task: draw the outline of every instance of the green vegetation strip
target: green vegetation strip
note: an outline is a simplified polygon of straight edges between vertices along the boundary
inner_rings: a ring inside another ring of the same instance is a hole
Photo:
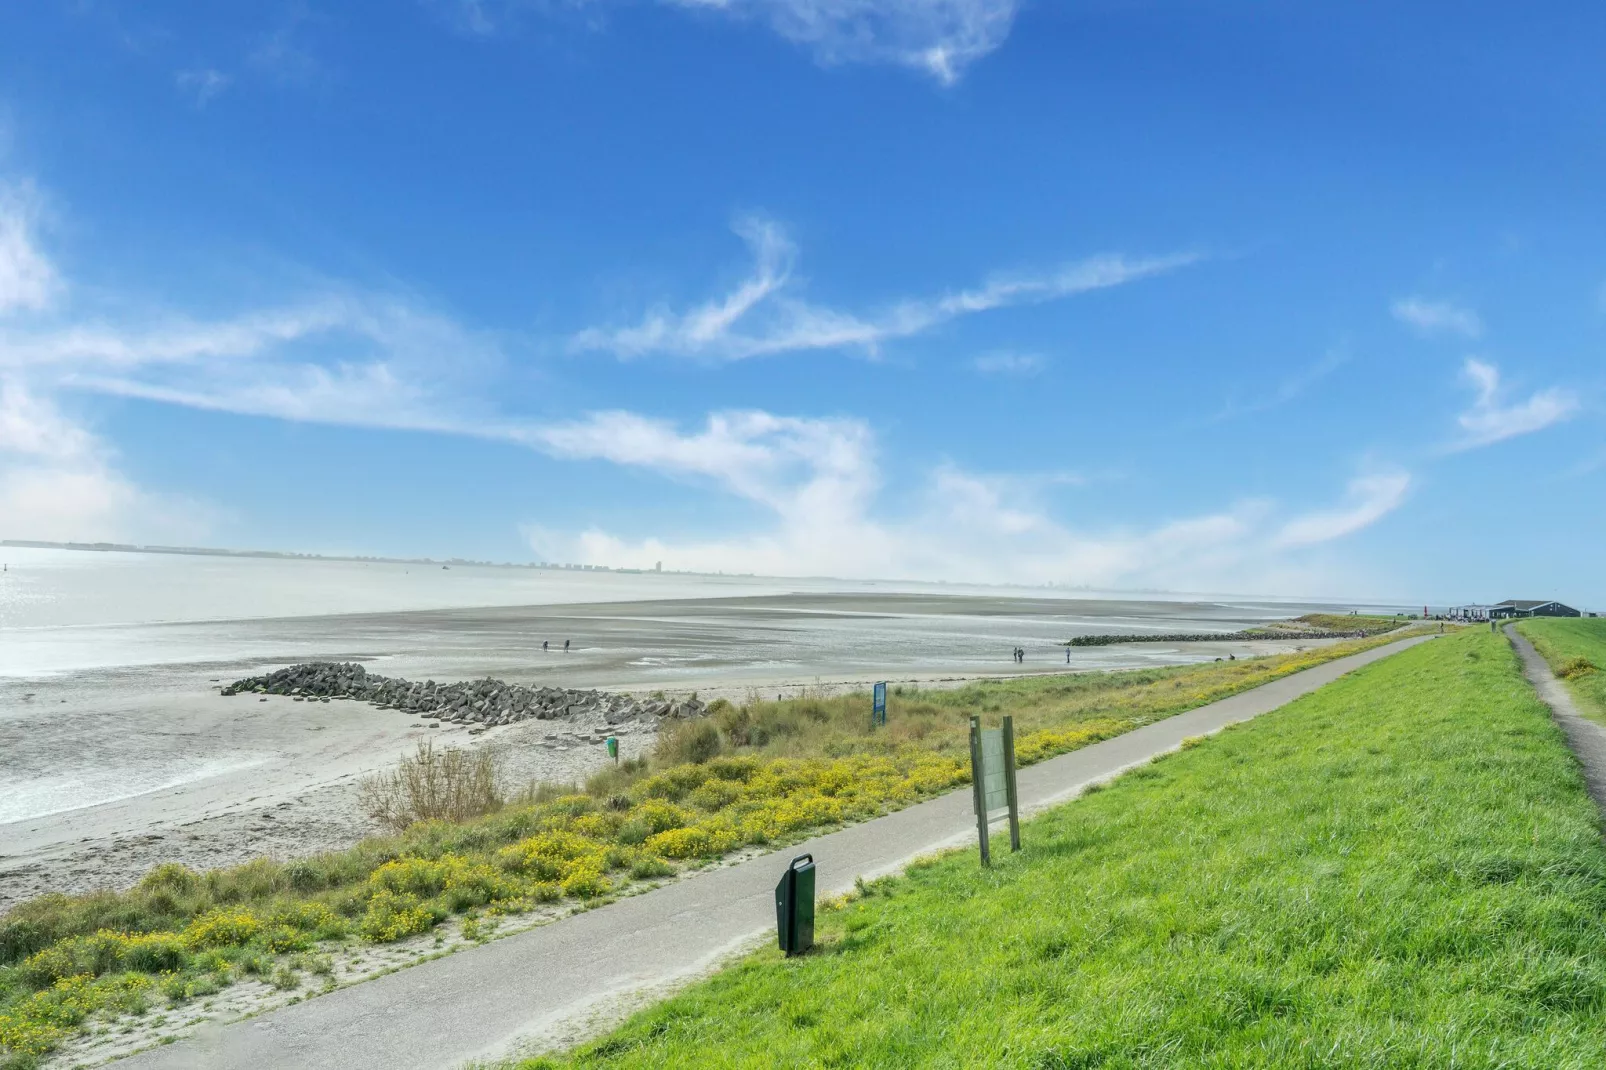
[[[563,1058],[525,1062],[524,1067],[1010,1066],[1015,1067],[1598,1067],[1606,1064],[1606,848],[1574,762],[1502,637],[1474,630],[1431,642],[1359,671],[1282,709],[1129,773],[1105,790],[1036,818],[1024,830],[1025,849],[982,871],[970,850],[916,865],[905,877],[875,882],[820,916],[820,948],[793,961],[762,951]]]
[[[1295,619],[1234,632],[1194,633],[1118,633],[1090,634],[1073,637],[1064,644],[1073,647],[1086,647],[1136,643],[1181,643],[1246,641],[1272,639],[1299,640],[1366,637],[1393,630],[1409,623],[1407,619],[1353,614],[1349,615],[1311,613]]]
[[[1520,622],[1517,627],[1534,645],[1554,673],[1566,683],[1581,714],[1606,726],[1606,618],[1535,618]]]
[[[1069,751],[1381,642],[1370,639],[1288,655],[1174,668],[987,681],[948,691],[894,691],[887,727],[870,731],[867,695],[710,705],[711,716],[665,730],[653,761],[606,770],[582,788],[545,788],[515,806],[473,821],[422,821],[398,835],[368,839],[350,850],[284,863],[264,859],[202,874],[176,864],[160,866],[128,892],[44,896],[0,917],[0,1066],[46,1054],[85,1026],[214,993],[243,975],[276,976],[351,941],[388,942],[427,932],[456,914],[469,917],[467,932],[478,933],[481,917],[524,913],[561,900],[593,904],[745,846],[790,843],[820,828],[870,818],[968,782],[968,717],[1014,714],[1022,765]]]

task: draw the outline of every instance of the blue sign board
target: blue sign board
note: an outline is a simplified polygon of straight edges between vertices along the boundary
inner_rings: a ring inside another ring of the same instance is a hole
[[[886,724],[886,682],[878,682],[874,685],[873,694],[873,700],[872,723],[882,725]]]

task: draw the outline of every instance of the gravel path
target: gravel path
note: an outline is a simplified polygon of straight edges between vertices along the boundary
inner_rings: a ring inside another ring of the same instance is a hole
[[[1581,716],[1562,682],[1554,676],[1547,663],[1530,642],[1510,625],[1506,625],[1504,631],[1522,660],[1526,676],[1552,711],[1553,718],[1564,732],[1569,746],[1581,764],[1589,793],[1601,810],[1606,814],[1606,728]]]
[[[924,803],[726,868],[720,868],[538,928],[246,1020],[207,1028],[175,1044],[148,1050],[116,1065],[127,1070],[341,1067],[345,1070],[424,1070],[579,1041],[613,1024],[622,1012],[714,968],[733,953],[773,938],[772,888],[792,856],[810,852],[819,863],[818,894],[826,896],[849,890],[857,877],[870,878],[898,870],[913,858],[974,840],[969,787]],[[1182,741],[1273,710],[1351,671],[1432,637],[1418,637],[1342,658],[1020,771],[1020,805],[1027,814],[1064,801],[1091,785],[1180,746]]]

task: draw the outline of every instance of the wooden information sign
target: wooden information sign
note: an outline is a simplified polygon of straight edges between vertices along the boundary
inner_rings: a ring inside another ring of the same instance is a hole
[[[981,729],[979,716],[972,716],[970,737],[973,785],[973,804],[977,817],[981,858],[984,865],[990,865],[989,825],[992,820],[1007,813],[1010,833],[1011,849],[1018,851],[1020,847],[1018,798],[1016,784],[1015,753],[1012,717],[1005,716],[1000,729]]]

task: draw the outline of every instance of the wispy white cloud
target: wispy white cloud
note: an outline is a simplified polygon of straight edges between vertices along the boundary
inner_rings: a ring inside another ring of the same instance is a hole
[[[324,66],[304,40],[310,28],[326,19],[302,0],[291,0],[281,8],[281,16],[274,28],[262,36],[246,59],[250,66],[283,84],[304,87],[313,85],[326,76]]]
[[[214,320],[159,316],[140,323],[50,323],[0,327],[0,370],[28,376],[34,384],[160,401],[195,408],[307,422],[495,435],[474,389],[502,360],[495,338],[389,296],[343,292],[293,305]]]
[[[1463,375],[1475,389],[1476,395],[1472,406],[1457,417],[1463,436],[1450,447],[1454,450],[1464,450],[1491,444],[1514,437],[1538,431],[1571,418],[1580,409],[1576,394],[1560,388],[1552,388],[1536,392],[1524,401],[1507,404],[1501,404],[1502,390],[1500,373],[1494,365],[1469,357],[1463,367]]]
[[[1198,260],[1194,253],[1134,258],[1116,254],[1093,256],[1041,273],[996,274],[979,286],[922,299],[906,299],[872,312],[852,313],[813,305],[799,297],[793,271],[798,250],[778,224],[760,217],[743,217],[734,226],[753,254],[753,269],[731,292],[679,312],[664,307],[652,310],[638,323],[629,326],[588,328],[574,335],[569,344],[573,352],[602,351],[627,359],[657,354],[726,362],[780,353],[849,348],[875,355],[886,342],[916,336],[960,317],[1012,306],[1041,303],[1124,284],[1170,271]]]
[[[22,369],[7,365],[5,340],[0,334],[0,538],[185,541],[206,529],[210,513],[193,502],[146,493],[116,470],[111,450],[92,432],[65,414],[50,396],[31,388]],[[35,199],[26,189],[0,188],[0,329],[10,320],[49,312],[64,290],[56,269],[34,241],[33,226]]]
[[[1349,355],[1341,350],[1333,350],[1305,369],[1281,382],[1274,390],[1258,398],[1245,402],[1230,401],[1203,423],[1216,423],[1278,408],[1299,398],[1350,360]]]
[[[1021,377],[1027,377],[1039,375],[1047,366],[1047,360],[1039,354],[1004,351],[995,351],[978,356],[972,360],[972,367],[980,374]]]
[[[807,50],[822,65],[889,64],[920,72],[947,86],[959,81],[969,66],[998,49],[1009,36],[1022,0],[656,0],[660,4],[693,13],[761,23],[781,37]],[[594,27],[601,25],[602,12],[625,5],[625,0],[425,0],[431,6],[444,11],[448,24],[456,31],[475,37],[492,37],[520,20],[521,15],[532,12],[552,18],[580,14]]]
[[[31,391],[20,378],[0,371],[0,538],[79,540],[186,542],[197,539],[213,526],[216,512],[185,498],[146,492],[117,470],[111,450],[86,428],[64,415],[54,402]]]
[[[1147,528],[1086,531],[1065,526],[1039,500],[1040,487],[1018,477],[977,474],[946,463],[929,472],[920,503],[907,516],[884,517],[878,492],[881,485],[874,434],[863,420],[784,417],[758,411],[713,414],[700,428],[689,430],[631,413],[607,412],[535,432],[531,441],[562,457],[603,460],[698,481],[767,509],[773,522],[757,531],[716,538],[627,537],[595,528],[568,536],[532,526],[531,541],[545,557],[648,568],[660,561],[673,568],[793,575],[961,579],[979,582],[1073,582],[1093,585],[1144,584],[1198,589],[1214,584],[1253,584],[1277,567],[1294,567],[1298,553],[1356,532],[1401,504],[1410,479],[1399,472],[1354,481],[1344,506],[1281,519],[1271,502],[1246,501],[1215,512],[1165,521]]]
[[[809,49],[821,63],[890,63],[918,70],[947,85],[958,81],[967,67],[998,48],[1010,34],[1020,0],[666,0],[679,7],[761,19],[783,37]]]
[[[175,85],[199,108],[203,108],[213,99],[223,92],[231,82],[230,76],[214,68],[201,68],[180,71],[175,74]]]
[[[1412,482],[1410,475],[1402,470],[1391,470],[1358,477],[1350,481],[1346,502],[1335,509],[1317,511],[1294,518],[1283,525],[1272,540],[1272,545],[1277,548],[1303,547],[1333,541],[1368,527],[1395,510],[1405,501]]]
[[[38,196],[26,185],[8,186],[0,182],[0,316],[21,310],[42,311],[54,300],[61,288],[61,282],[54,267],[38,248],[34,234],[38,216]]]
[[[1432,337],[1449,336],[1476,339],[1484,333],[1481,319],[1475,311],[1447,301],[1434,301],[1416,297],[1409,297],[1395,302],[1391,310],[1395,319],[1423,335]]]
[[[757,410],[713,413],[702,430],[684,435],[671,422],[620,411],[594,413],[580,421],[533,428],[517,436],[560,457],[607,460],[617,464],[648,468],[675,476],[705,479],[730,492],[767,507],[787,520],[811,526],[862,513],[877,485],[873,437],[863,420],[784,417]]]

